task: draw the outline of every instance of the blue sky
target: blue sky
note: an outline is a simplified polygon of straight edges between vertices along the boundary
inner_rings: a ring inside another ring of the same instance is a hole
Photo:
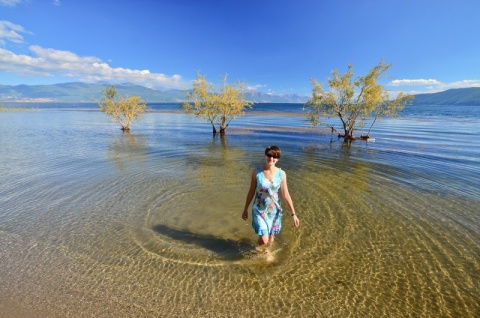
[[[476,0],[260,0],[251,1],[219,0],[138,0],[134,1],[104,0],[0,0],[0,84],[7,85],[29,84],[50,84],[75,81],[92,82],[130,82],[154,88],[189,88],[198,70],[214,84],[221,85],[224,74],[228,74],[229,82],[243,81],[248,89],[273,94],[311,94],[310,77],[324,83],[334,69],[344,72],[351,63],[356,75],[363,75],[382,60],[393,65],[382,82],[393,93],[403,91],[411,93],[436,92],[451,88],[480,86],[480,1]]]

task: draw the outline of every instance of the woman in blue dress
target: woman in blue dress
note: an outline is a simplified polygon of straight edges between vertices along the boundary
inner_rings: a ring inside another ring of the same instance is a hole
[[[281,229],[282,213],[278,192],[280,191],[291,213],[291,216],[295,227],[299,227],[299,220],[295,212],[294,206],[288,190],[286,173],[280,168],[276,167],[276,164],[279,160],[281,156],[281,149],[276,146],[270,146],[265,149],[265,163],[263,167],[257,169],[252,173],[250,188],[247,195],[245,206],[242,216],[244,220],[248,220],[248,208],[253,198],[252,215],[252,225],[258,237],[258,243],[261,248],[263,246],[268,247],[274,242],[274,235],[279,233]]]

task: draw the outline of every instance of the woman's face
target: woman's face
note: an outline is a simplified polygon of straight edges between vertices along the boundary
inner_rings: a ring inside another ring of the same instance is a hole
[[[265,156],[265,162],[270,165],[271,164],[276,164],[276,163],[279,159],[274,151],[269,151]]]

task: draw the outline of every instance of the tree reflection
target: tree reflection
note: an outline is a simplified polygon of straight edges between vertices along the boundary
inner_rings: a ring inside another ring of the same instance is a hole
[[[116,135],[113,141],[108,148],[107,152],[107,156],[110,161],[122,172],[126,171],[129,164],[136,163],[140,162],[144,160],[147,148],[146,135],[133,135],[130,131],[126,131],[121,134]]]
[[[304,147],[300,160],[301,164],[299,164],[295,172],[301,180],[310,180],[315,184],[303,185],[309,187],[317,187],[323,189],[328,189],[328,192],[339,196],[356,195],[367,192],[369,188],[370,175],[374,173],[373,163],[364,161],[358,159],[358,154],[364,151],[363,147],[342,141],[343,142],[333,142],[320,144],[316,143]],[[319,192],[319,196],[323,195]]]

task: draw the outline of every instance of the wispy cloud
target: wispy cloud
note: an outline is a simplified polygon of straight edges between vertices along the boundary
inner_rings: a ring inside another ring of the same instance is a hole
[[[392,86],[414,85],[416,86],[421,85],[439,85],[444,84],[434,79],[402,79],[400,80],[394,80],[389,83]]]
[[[0,49],[0,71],[14,73],[23,76],[63,76],[82,81],[89,82],[107,81],[116,82],[126,81],[146,85],[150,87],[177,87],[182,86],[181,79],[179,75],[168,76],[164,74],[156,73],[152,73],[148,70],[135,70],[124,68],[117,68],[113,67],[96,57],[90,56],[79,56],[73,52],[51,49],[34,45],[29,47],[31,55],[20,55],[5,49]]]
[[[53,5],[60,6],[61,5],[60,0],[53,0],[52,3]]]
[[[30,34],[31,32],[26,31],[22,26],[6,21],[0,20],[0,43],[1,45],[5,45],[7,41],[19,44],[20,43],[24,43],[24,39],[22,33],[26,34]]]
[[[12,7],[15,6],[20,3],[24,2],[24,0],[0,0],[0,5],[4,6],[8,6]]]

